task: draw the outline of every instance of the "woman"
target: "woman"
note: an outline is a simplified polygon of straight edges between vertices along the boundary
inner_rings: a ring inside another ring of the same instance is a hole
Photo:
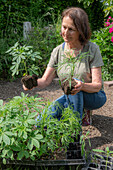
[[[44,88],[50,84],[56,75],[56,73],[60,80],[64,79],[65,76],[69,76],[70,74],[70,69],[68,68],[68,64],[67,62],[67,66],[62,66],[62,69],[58,69],[58,67],[61,63],[67,51],[71,53],[76,58],[81,53],[88,53],[82,61],[82,62],[78,60],[77,66],[74,71],[74,77],[77,84],[75,85],[73,90],[72,90],[70,95],[67,96],[66,94],[57,99],[51,107],[52,111],[52,115],[57,118],[60,119],[62,113],[62,109],[59,108],[65,108],[69,104],[73,107],[73,111],[77,111],[80,113],[80,117],[82,120],[83,108],[85,108],[91,110],[97,109],[101,107],[105,104],[106,100],[106,96],[103,90],[102,78],[101,71],[101,66],[103,66],[103,63],[99,48],[96,44],[90,42],[89,40],[91,36],[91,33],[88,20],[88,17],[84,10],[80,8],[75,7],[71,7],[63,11],[62,15],[62,19],[61,34],[64,40],[64,43],[56,47],[53,51],[49,62],[45,72],[41,79],[37,79],[37,83],[39,88]],[[56,106],[58,102],[61,107],[56,107]],[[28,90],[24,85],[23,86],[24,90]],[[68,54],[67,57],[69,57]]]

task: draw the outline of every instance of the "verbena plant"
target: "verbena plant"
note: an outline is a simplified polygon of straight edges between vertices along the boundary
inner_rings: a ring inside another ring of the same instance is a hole
[[[42,59],[39,54],[39,52],[33,52],[32,48],[34,47],[30,46],[26,46],[26,45],[21,46],[17,41],[14,46],[9,49],[6,53],[12,56],[12,65],[10,69],[12,73],[12,76],[17,75],[20,73],[23,73],[23,75],[29,75],[34,73],[38,75],[38,71],[40,71],[40,68],[39,67],[35,65],[36,60],[38,60]]]
[[[65,150],[69,143],[73,141],[73,136],[75,136],[76,138],[75,132],[79,134],[81,127],[79,123],[79,119],[77,113],[73,113],[73,110],[69,108],[65,108],[62,114],[61,120],[56,119],[51,116],[51,112],[49,110],[49,116],[48,113],[48,109],[49,105],[43,103],[45,102],[40,99],[41,98],[33,97],[34,96],[29,97],[23,93],[22,92],[21,96],[17,96],[12,99],[4,105],[2,100],[0,100],[0,157],[1,159],[2,157],[4,165],[6,163],[6,159],[17,160],[29,159],[33,160],[40,159],[45,155],[49,155],[55,151],[60,148],[62,148]],[[35,119],[40,113],[44,113],[42,115],[41,121],[40,119],[37,123]],[[46,126],[46,131],[45,129]]]

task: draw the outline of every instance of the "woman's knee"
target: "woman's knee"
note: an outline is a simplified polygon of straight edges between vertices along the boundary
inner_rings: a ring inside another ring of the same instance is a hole
[[[86,109],[93,110],[101,108],[106,102],[106,99],[107,101],[106,95],[104,91],[101,91],[97,93],[88,93],[84,92],[84,108]]]

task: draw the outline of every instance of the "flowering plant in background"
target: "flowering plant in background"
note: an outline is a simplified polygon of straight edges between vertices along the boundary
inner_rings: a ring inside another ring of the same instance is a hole
[[[113,19],[110,15],[107,20],[107,22],[105,22],[105,27],[109,27],[109,33],[111,33],[112,34],[111,41],[113,42]]]
[[[95,43],[99,46],[101,52],[102,58],[103,56],[104,66],[102,68],[102,72],[103,80],[113,80],[113,73],[112,75],[113,71],[113,19],[110,15],[106,21],[105,19],[104,27],[99,30],[93,32],[92,39],[91,41]]]

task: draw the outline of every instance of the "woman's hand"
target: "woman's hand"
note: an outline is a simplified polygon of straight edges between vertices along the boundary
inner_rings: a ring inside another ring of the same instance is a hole
[[[26,88],[24,84],[23,83],[23,88],[25,91],[30,90],[32,90],[34,88],[30,89]]]
[[[75,95],[76,94],[80,91],[81,91],[83,86],[83,82],[79,81],[80,80],[75,80],[77,84],[75,85],[73,90],[71,91],[71,95]]]

